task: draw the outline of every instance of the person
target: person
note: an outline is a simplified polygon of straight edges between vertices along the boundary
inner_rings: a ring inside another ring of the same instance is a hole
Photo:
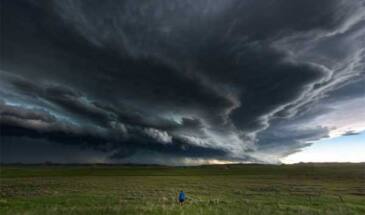
[[[178,198],[180,205],[182,206],[185,200],[185,193],[182,191],[180,191]]]

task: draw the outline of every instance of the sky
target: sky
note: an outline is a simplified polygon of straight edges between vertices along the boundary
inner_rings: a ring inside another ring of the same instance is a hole
[[[301,162],[358,162],[364,162],[365,142],[365,132],[357,135],[340,136],[336,138],[326,139],[314,142],[311,146],[305,148],[300,152],[292,154],[282,159],[281,158],[281,162],[288,164],[296,163]]]
[[[48,162],[67,163],[145,163],[179,165],[187,165],[241,162],[246,163],[344,162],[365,162],[365,134],[365,0],[224,0],[157,0],[153,1],[115,0],[62,0],[0,0],[1,19],[0,30],[0,136],[1,161],[31,163]]]

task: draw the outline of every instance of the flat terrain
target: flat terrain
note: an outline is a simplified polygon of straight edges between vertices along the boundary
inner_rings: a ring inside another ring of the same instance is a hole
[[[25,214],[30,215],[55,214],[190,214],[325,214],[333,215],[340,214],[365,214],[365,164],[300,164],[296,165],[237,165],[186,167],[132,166],[104,166],[100,165],[82,166],[1,166],[0,201],[0,214],[5,215]],[[185,205],[181,207],[177,204],[176,198],[179,190],[185,190],[188,199]]]

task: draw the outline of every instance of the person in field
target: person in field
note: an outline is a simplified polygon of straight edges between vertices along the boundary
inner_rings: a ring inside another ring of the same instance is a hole
[[[184,202],[186,197],[185,198],[185,193],[182,191],[180,191],[178,198],[180,205],[182,206]]]

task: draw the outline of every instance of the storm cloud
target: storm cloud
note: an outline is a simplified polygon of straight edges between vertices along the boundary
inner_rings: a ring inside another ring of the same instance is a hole
[[[1,50],[0,87],[1,159],[6,162],[38,162],[46,160],[60,162],[115,162],[193,164],[215,161],[238,162],[279,162],[280,158],[298,151],[317,140],[335,135],[346,135],[365,130],[365,114],[361,107],[365,106],[365,2],[361,0],[279,0],[259,1],[249,0],[123,1],[109,0],[103,1],[1,0]],[[334,116],[350,112],[356,115],[342,119]],[[71,152],[83,159],[70,156]],[[53,157],[44,154],[49,150]]]

